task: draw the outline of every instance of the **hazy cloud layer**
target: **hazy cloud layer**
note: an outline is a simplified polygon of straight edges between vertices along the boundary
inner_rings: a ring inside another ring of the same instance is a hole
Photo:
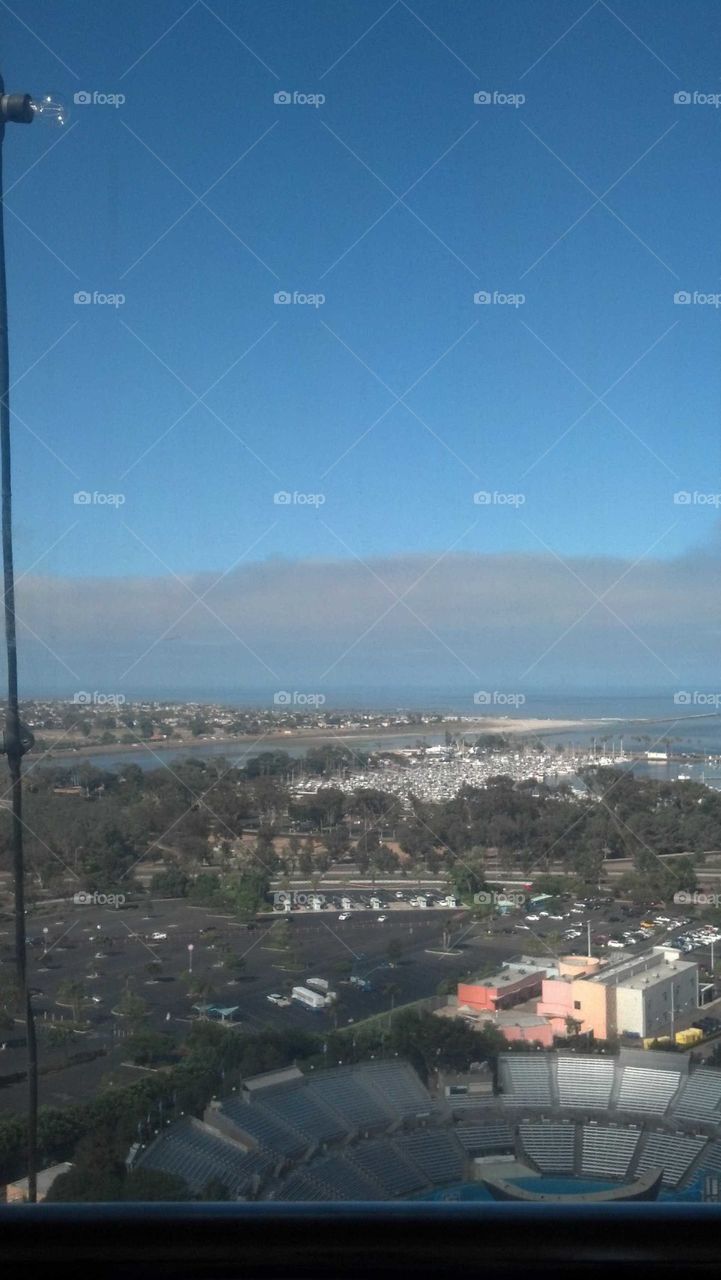
[[[210,572],[186,578],[78,579],[29,576],[19,582],[17,601],[25,678],[35,687],[72,686],[74,678],[117,686],[238,684],[271,687],[301,680],[305,686],[425,682],[486,687],[500,681],[518,688],[556,683],[677,685],[721,679],[718,657],[721,634],[718,558],[706,552],[671,561],[576,558],[562,562],[550,556],[512,555],[401,556],[368,561],[271,561],[240,567],[223,577]]]

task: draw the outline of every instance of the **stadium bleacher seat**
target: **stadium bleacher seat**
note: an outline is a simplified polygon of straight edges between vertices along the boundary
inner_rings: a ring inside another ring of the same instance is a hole
[[[643,1174],[658,1166],[664,1169],[663,1182],[665,1186],[676,1186],[686,1173],[693,1161],[703,1149],[707,1140],[702,1137],[694,1137],[678,1133],[652,1132],[647,1135],[637,1167],[637,1174]]]
[[[137,1159],[136,1166],[176,1175],[182,1178],[194,1194],[201,1194],[210,1180],[224,1182],[231,1199],[237,1199],[251,1192],[259,1180],[266,1174],[273,1161],[261,1152],[246,1151],[238,1144],[195,1119],[187,1117],[162,1133]]]
[[[416,1164],[405,1160],[389,1139],[378,1139],[360,1143],[347,1151],[347,1157],[362,1173],[375,1181],[381,1190],[383,1197],[391,1199],[420,1190],[428,1182]]]
[[[661,1115],[665,1112],[678,1089],[681,1081],[681,1072],[624,1066],[617,1104],[619,1110],[638,1111]]]
[[[452,1130],[439,1128],[417,1131],[395,1139],[395,1144],[405,1158],[410,1158],[421,1170],[428,1182],[434,1185],[441,1185],[462,1180],[465,1167],[465,1154]]]
[[[490,1121],[486,1124],[471,1124],[465,1123],[457,1125],[454,1132],[465,1151],[471,1156],[487,1154],[496,1151],[500,1152],[513,1150],[514,1144],[513,1132],[506,1120]]]
[[[557,1172],[573,1173],[574,1167],[576,1125],[570,1121],[543,1121],[541,1122],[523,1122],[519,1127],[519,1134],[524,1151],[542,1172],[552,1173]]]
[[[340,1140],[351,1132],[352,1127],[345,1123],[339,1115],[325,1106],[306,1085],[296,1087],[264,1092],[260,1101],[252,1103],[282,1123],[288,1125],[311,1141],[326,1143]]]
[[[557,1066],[558,1089],[560,1105],[583,1109],[595,1109],[608,1110],[614,1082],[615,1066],[613,1060],[590,1056],[578,1057],[559,1056]]]
[[[637,1128],[613,1125],[585,1124],[582,1131],[581,1173],[584,1175],[622,1179],[626,1176],[637,1148],[641,1131]]]
[[[709,1069],[699,1069],[690,1078],[683,1087],[679,1096],[673,1107],[673,1114],[684,1120],[711,1123],[718,1123],[721,1119],[721,1072]]]
[[[240,1134],[247,1134],[264,1149],[284,1157],[298,1157],[316,1145],[315,1141],[268,1113],[261,1105],[246,1102],[239,1098],[231,1098],[223,1101],[220,1110],[223,1117],[230,1121]]]
[[[360,1075],[347,1067],[323,1072],[311,1080],[308,1086],[309,1093],[326,1108],[330,1108],[354,1130],[372,1131],[387,1128],[392,1119],[387,1108],[383,1106],[378,1098],[365,1087]]]
[[[519,1055],[503,1055],[500,1060],[504,1082],[504,1093],[508,1093],[514,1101],[525,1103],[550,1106],[553,1100],[549,1060],[544,1056]]]

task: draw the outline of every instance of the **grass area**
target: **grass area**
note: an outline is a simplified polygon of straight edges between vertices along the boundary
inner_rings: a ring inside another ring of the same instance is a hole
[[[353,1033],[360,1028],[368,1028],[374,1025],[389,1025],[391,1018],[400,1013],[413,1009],[420,1011],[424,1009],[431,1009],[438,1006],[438,1002],[446,998],[435,996],[428,996],[403,1004],[397,1004],[392,1011],[389,1009],[361,1020],[357,1020],[352,1024],[337,1028],[339,1033]]]

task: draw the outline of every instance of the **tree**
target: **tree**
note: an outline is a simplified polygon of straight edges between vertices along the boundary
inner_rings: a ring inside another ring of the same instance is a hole
[[[74,1029],[63,1023],[51,1024],[47,1031],[47,1042],[49,1047],[53,1049],[59,1048],[63,1048],[67,1051],[75,1039],[75,1034]]]
[[[175,1043],[172,1037],[140,1026],[133,1033],[128,1043],[128,1049],[134,1063],[141,1065],[170,1060],[175,1052]]]
[[[58,1003],[70,1006],[74,1021],[80,1023],[82,1016],[82,1011],[88,1000],[88,994],[83,983],[74,979],[66,979],[58,986]]]
[[[156,873],[151,879],[151,890],[163,897],[176,898],[185,897],[188,891],[189,877],[177,864],[170,864],[162,872]]]
[[[233,953],[229,955],[225,961],[225,966],[228,972],[236,979],[242,975],[246,967],[246,961],[244,957]]]
[[[146,1001],[132,991],[127,985],[114,1011],[126,1020],[135,1034],[141,1027],[148,1014],[148,1007]]]

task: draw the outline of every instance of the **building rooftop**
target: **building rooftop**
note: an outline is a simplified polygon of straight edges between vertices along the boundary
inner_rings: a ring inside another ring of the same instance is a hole
[[[245,1091],[253,1092],[282,1084],[286,1084],[291,1082],[304,1081],[303,1073],[295,1066],[267,1072],[251,1077],[246,1078],[242,1085]]]
[[[698,967],[694,962],[681,959],[680,952],[666,948],[654,948],[651,952],[625,959],[610,965],[588,979],[590,982],[636,989],[640,989],[668,979],[673,973],[682,973]]]

